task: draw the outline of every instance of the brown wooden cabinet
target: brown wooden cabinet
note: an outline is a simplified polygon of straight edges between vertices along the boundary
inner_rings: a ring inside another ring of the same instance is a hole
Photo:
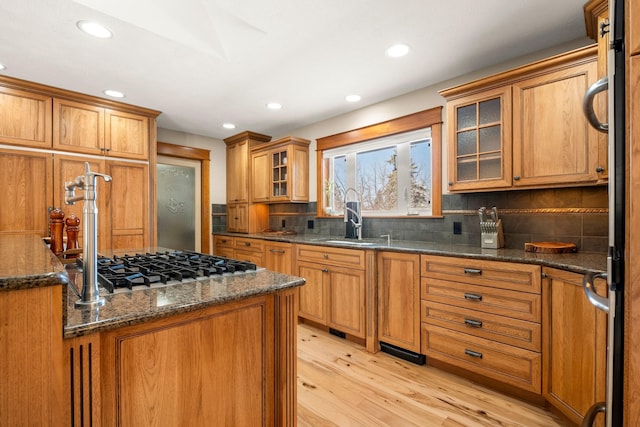
[[[257,146],[251,153],[252,176],[251,183],[251,198],[253,202],[273,203],[280,202],[309,202],[309,155],[308,148],[310,141],[305,139],[293,137],[287,137],[275,141]]]
[[[292,243],[271,241],[264,241],[264,266],[269,270],[285,274],[294,275],[293,254],[293,248]]]
[[[607,167],[606,151],[601,150],[599,133],[588,124],[582,111],[582,100],[587,88],[597,80],[596,46],[591,46],[573,51],[440,92],[447,100],[449,162],[449,191],[486,191],[517,188],[539,188],[604,183]]]
[[[63,372],[62,307],[62,284],[54,286],[48,286],[0,292],[0,343],[2,343],[3,360],[0,366],[0,425],[5,426],[47,425],[54,426],[68,426],[65,395],[63,391],[67,383]],[[25,253],[17,246],[13,248],[15,256],[32,257],[33,253]]]
[[[47,153],[12,150],[0,148],[0,181],[4,186],[2,202],[0,206],[0,233],[31,233],[43,236],[48,235],[48,229],[49,215],[48,208],[52,206],[52,164],[51,155]]]
[[[219,256],[230,258],[234,258],[234,238],[230,236],[222,235],[214,235],[214,241],[213,254]]]
[[[55,98],[53,102],[53,147],[57,149],[82,153],[143,160],[149,160],[149,119],[145,116],[114,110],[91,104]]]
[[[260,239],[247,238],[241,237],[234,237],[234,258],[243,261],[251,262],[261,267],[264,266],[264,241]]]
[[[415,352],[420,354],[420,255],[392,252],[378,252],[377,257],[378,299],[378,340]]]
[[[253,203],[251,200],[249,184],[252,174],[252,169],[250,153],[252,147],[258,144],[270,141],[272,137],[247,131],[225,139],[227,146],[226,158],[227,172],[227,231],[233,232],[250,233],[261,232],[268,228],[268,206],[260,203]]]
[[[366,296],[365,253],[361,250],[323,247],[310,245],[296,245],[296,275],[306,279],[306,283],[299,291],[299,316],[362,339],[366,338]]]
[[[606,370],[607,315],[592,305],[585,296],[582,284],[583,275],[544,267],[543,271],[545,278],[543,282],[543,382],[543,394],[545,399],[575,423],[580,424],[589,407],[595,403],[605,400]],[[597,279],[595,283],[596,290],[601,296],[606,296],[607,286],[605,280]],[[598,415],[601,422],[603,415]]]
[[[513,263],[421,255],[421,270],[422,326],[421,349],[428,359],[433,359],[536,394],[541,393],[541,270],[539,266]]]
[[[39,148],[51,148],[52,142],[51,117],[52,105],[52,97],[44,94],[0,86],[0,143],[27,146]]]

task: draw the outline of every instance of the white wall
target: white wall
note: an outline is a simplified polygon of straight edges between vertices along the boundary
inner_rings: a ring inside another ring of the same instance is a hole
[[[158,141],[179,145],[210,150],[210,203],[215,204],[226,204],[226,146],[223,140],[208,137],[180,132],[162,128],[158,128]]]
[[[594,42],[586,37],[548,49],[524,56],[478,71],[454,78],[405,94],[338,116],[290,131],[283,135],[276,135],[271,139],[275,140],[286,136],[295,136],[311,140],[309,165],[310,169],[310,201],[317,201],[316,174],[316,139],[385,121],[435,107],[445,105],[445,100],[438,94],[440,90],[468,82],[522,65],[585,46]],[[158,129],[158,141],[206,149],[211,150],[211,203],[226,203],[225,193],[226,189],[225,143],[221,140],[164,129]],[[446,119],[443,109],[443,156],[442,169],[444,178],[446,177]],[[443,182],[443,194],[447,192],[446,178]],[[242,129],[256,132],[261,133],[262,129]]]

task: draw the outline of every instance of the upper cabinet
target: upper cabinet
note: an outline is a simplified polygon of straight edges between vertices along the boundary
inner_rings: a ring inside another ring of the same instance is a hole
[[[453,192],[480,191],[521,188],[539,188],[606,183],[606,151],[600,153],[598,143],[599,133],[590,127],[582,111],[583,96],[591,84],[597,80],[596,46],[590,46],[440,92],[447,100],[448,156],[449,190]]]
[[[61,99],[53,99],[53,147],[62,150],[69,150],[89,154],[145,160],[149,158],[149,119],[145,116],[109,109],[94,105]]]
[[[305,139],[293,137],[287,137],[254,148],[251,155],[252,176],[251,185],[252,201],[258,203],[293,202],[309,202],[309,153],[308,148],[310,141]]]
[[[51,122],[52,98],[46,95],[0,86],[0,143],[41,148],[51,148],[52,141]]]

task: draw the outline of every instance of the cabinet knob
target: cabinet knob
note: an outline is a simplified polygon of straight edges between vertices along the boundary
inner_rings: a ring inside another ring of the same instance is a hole
[[[328,273],[330,271],[326,268],[323,268],[321,271],[324,273]]]
[[[517,175],[512,178],[516,181],[520,180],[520,176]]]
[[[251,243],[250,242],[246,242],[244,243],[246,247],[250,247],[251,245]]]
[[[452,180],[451,182],[450,180],[448,183],[449,186],[452,186],[453,184]]]
[[[604,172],[605,168],[604,170],[604,167],[598,166],[599,167],[595,167],[597,168],[595,169],[597,173],[601,173]]]
[[[323,257],[325,258],[323,259],[328,259],[329,257],[330,256],[326,253],[324,253]]]

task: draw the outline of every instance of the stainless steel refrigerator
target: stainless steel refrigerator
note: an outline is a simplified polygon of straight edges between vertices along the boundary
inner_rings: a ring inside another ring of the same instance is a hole
[[[609,206],[609,245],[607,257],[607,274],[587,274],[583,284],[587,298],[598,308],[608,313],[607,348],[606,401],[594,403],[584,419],[583,426],[591,426],[598,412],[605,412],[605,426],[621,426],[623,421],[623,376],[624,288],[625,240],[626,236],[625,221],[625,89],[624,15],[625,0],[609,0],[609,22],[602,25],[598,31],[609,31],[609,45],[607,63],[607,76],[594,84],[585,95],[585,113],[591,124],[599,130],[608,133],[609,155],[609,178],[608,182]],[[608,89],[608,123],[599,123],[593,111],[593,100],[596,94]],[[599,295],[594,291],[593,282],[597,276],[606,276],[608,287],[607,295]]]

